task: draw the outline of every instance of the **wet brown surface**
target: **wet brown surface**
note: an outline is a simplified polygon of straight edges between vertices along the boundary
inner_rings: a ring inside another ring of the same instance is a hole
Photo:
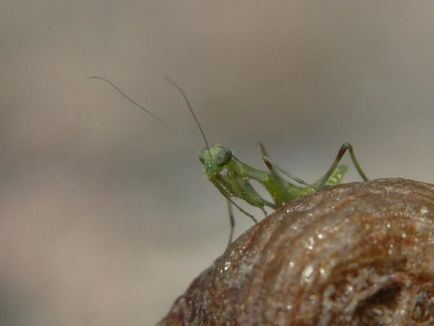
[[[200,325],[210,324],[251,325],[433,325],[434,318],[434,186],[402,179],[382,179],[364,183],[350,183],[326,190],[292,203],[274,213],[243,235],[208,269],[195,280],[185,294],[178,299],[161,325],[185,324]]]

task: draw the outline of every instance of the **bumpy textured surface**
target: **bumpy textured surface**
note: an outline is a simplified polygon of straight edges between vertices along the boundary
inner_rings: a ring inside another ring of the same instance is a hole
[[[161,321],[161,325],[434,325],[434,185],[400,179],[382,179],[368,182],[344,184],[315,194],[294,202],[275,212],[241,236],[214,264],[193,281],[186,293],[177,299],[168,315]]]

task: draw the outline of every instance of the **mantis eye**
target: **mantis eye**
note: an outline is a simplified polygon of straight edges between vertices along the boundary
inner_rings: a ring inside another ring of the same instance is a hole
[[[215,160],[217,165],[222,166],[226,165],[232,158],[232,152],[229,150],[225,150],[220,152],[216,155]]]

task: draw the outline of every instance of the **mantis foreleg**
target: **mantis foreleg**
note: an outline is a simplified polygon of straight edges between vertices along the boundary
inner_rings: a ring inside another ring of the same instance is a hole
[[[234,232],[235,222],[232,205],[231,201],[227,200],[228,214],[230,222],[230,233],[229,237],[228,246],[232,243],[233,237]]]
[[[232,200],[231,195],[231,194],[227,192],[225,188],[216,180],[210,180],[219,191],[227,200],[228,201],[244,214],[250,218],[252,219],[252,220],[255,224],[258,223],[257,219],[251,214],[238,205],[237,203]]]
[[[231,195],[225,189],[217,180],[211,180],[212,182],[222,195],[226,198],[227,202],[228,210],[228,214],[230,222],[230,233],[228,245],[229,246],[232,242],[234,231],[235,225],[235,221],[233,213],[232,205],[236,207],[238,209],[244,214],[252,219],[255,224],[258,223],[258,222],[254,216],[246,211],[237,204],[231,199]]]

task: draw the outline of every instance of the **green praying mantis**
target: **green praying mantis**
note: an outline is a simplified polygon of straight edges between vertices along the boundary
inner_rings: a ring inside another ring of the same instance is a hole
[[[199,154],[199,158],[208,179],[227,201],[230,225],[230,231],[228,245],[232,243],[235,225],[235,220],[233,212],[233,206],[251,219],[254,223],[258,223],[257,219],[235,201],[237,199],[243,201],[249,205],[258,208],[267,216],[266,208],[275,210],[292,201],[320,190],[341,183],[347,170],[347,166],[339,163],[348,150],[352,162],[361,178],[366,181],[368,179],[361,167],[355,155],[352,145],[345,142],[340,148],[336,157],[329,168],[323,176],[313,183],[308,183],[286,171],[270,158],[263,144],[258,144],[259,149],[267,170],[261,170],[253,167],[243,162],[235,156],[229,148],[221,145],[210,146],[203,129],[184,90],[176,83],[167,76],[166,81],[177,89],[182,96],[201,134],[206,146]],[[150,115],[172,131],[179,133],[153,113],[133,100],[117,86],[107,79],[99,76],[91,76],[90,79],[96,79],[104,81],[116,90],[126,99]],[[269,194],[271,201],[260,195],[253,185],[252,181],[259,183]]]

